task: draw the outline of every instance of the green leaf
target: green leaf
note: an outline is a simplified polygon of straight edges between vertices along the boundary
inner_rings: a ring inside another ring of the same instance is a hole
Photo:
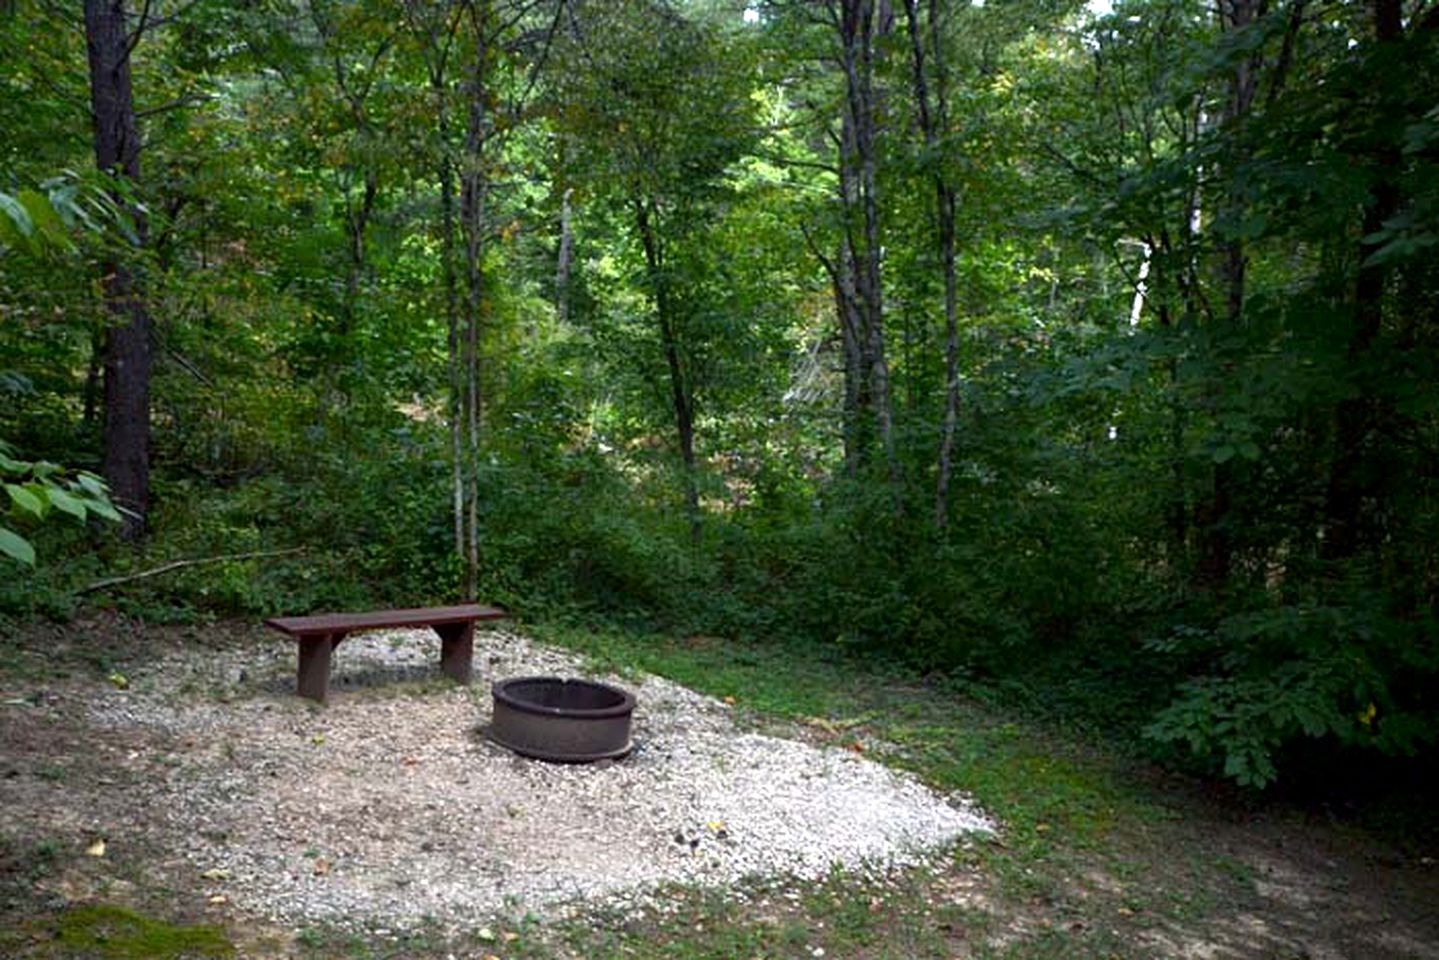
[[[76,477],[76,481],[82,490],[93,497],[104,498],[107,492],[102,479],[94,474],[87,472],[80,472]]]
[[[36,243],[33,238],[34,224],[25,207],[16,198],[0,191],[0,243],[22,250],[32,255],[38,252]]]
[[[34,493],[24,487],[14,484],[4,484],[5,488],[15,506],[37,517],[42,517],[46,509],[44,501]]]
[[[86,501],[88,509],[93,513],[105,519],[117,522],[121,521],[121,515],[108,500],[103,498],[97,498]]]
[[[9,529],[0,526],[0,553],[4,553],[19,562],[34,566],[35,556],[34,550],[30,543]]]
[[[7,221],[12,229],[18,234],[24,237],[29,237],[34,231],[34,224],[30,215],[25,207],[18,199],[4,192],[0,192],[0,219]]]
[[[81,520],[85,519],[87,511],[84,503],[69,493],[57,487],[49,487],[46,491],[50,501],[57,509],[70,514]]]
[[[1235,447],[1229,444],[1225,444],[1218,447],[1213,451],[1212,456],[1213,462],[1218,463],[1225,463],[1234,457],[1237,451]]]
[[[56,248],[66,250],[73,249],[73,243],[67,232],[64,224],[48,197],[34,190],[22,190],[18,195],[18,199],[28,213],[41,234]]]
[[[49,513],[50,505],[48,495],[49,485],[40,482],[32,481],[24,484],[24,489],[40,502],[41,506],[41,517]]]
[[[1364,260],[1363,267],[1379,266],[1410,258],[1439,242],[1439,236],[1418,234],[1417,235],[1397,236],[1387,242]]]

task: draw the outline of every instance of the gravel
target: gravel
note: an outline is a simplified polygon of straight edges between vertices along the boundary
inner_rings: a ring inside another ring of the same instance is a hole
[[[991,831],[991,823],[961,796],[940,796],[910,777],[848,750],[746,731],[736,726],[731,706],[660,678],[594,677],[636,692],[635,751],[625,760],[567,767],[518,758],[483,737],[490,710],[488,681],[533,674],[587,675],[583,660],[508,632],[477,634],[475,687],[395,681],[435,677],[438,641],[426,631],[389,631],[353,637],[337,650],[330,706],[318,710],[293,696],[293,648],[282,642],[248,651],[196,649],[155,662],[121,688],[94,694],[86,719],[98,741],[134,744],[122,760],[137,773],[89,810],[89,830],[122,846],[130,833],[164,854],[174,876],[194,878],[188,890],[238,913],[278,923],[326,922],[403,929],[427,920],[454,925],[489,914],[558,914],[589,903],[642,904],[658,886],[674,882],[722,887],[752,876],[820,877],[835,867],[877,871],[920,862],[966,833]]]

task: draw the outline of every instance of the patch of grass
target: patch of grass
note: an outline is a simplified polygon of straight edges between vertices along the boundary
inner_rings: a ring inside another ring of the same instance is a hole
[[[235,956],[235,948],[218,927],[171,924],[122,907],[105,904],[90,904],[72,908],[48,920],[33,921],[27,925],[28,956],[38,958],[93,958],[99,960],[196,960],[200,958],[223,958]]]
[[[732,698],[741,716],[769,715],[800,722],[819,720],[820,729],[842,729],[844,742],[871,736],[900,746],[901,752],[880,759],[912,771],[940,790],[964,789],[1005,822],[1007,840],[1044,848],[1050,835],[1063,834],[1067,843],[1094,845],[1103,841],[1120,819],[1153,823],[1173,816],[1165,807],[1133,788],[1124,771],[1080,745],[1048,732],[1000,719],[949,691],[920,683],[902,668],[853,662],[836,651],[739,643],[692,644],[664,637],[535,628],[538,637],[585,653],[597,670],[656,673],[714,696]]]
[[[57,783],[65,781],[67,774],[67,768],[63,765],[51,763],[36,764],[32,774],[39,779]]]
[[[1216,868],[1200,842],[1174,828],[1182,816],[1163,792],[1149,788],[1131,763],[1042,724],[987,709],[944,685],[924,681],[902,666],[854,660],[839,649],[664,637],[539,627],[532,631],[538,638],[578,651],[599,671],[655,673],[733,703],[740,722],[794,722],[839,747],[886,741],[899,749],[868,754],[880,761],[910,771],[939,791],[964,791],[1001,824],[998,838],[963,845],[936,872],[912,871],[901,879],[902,892],[869,890],[853,877],[828,882],[837,895],[817,894],[779,923],[756,920],[754,910],[689,902],[674,920],[648,920],[631,934],[611,930],[604,942],[582,937],[581,955],[678,957],[799,956],[818,946],[830,957],[992,956],[997,957],[1141,957],[1139,932],[1172,920],[1195,921],[1243,893],[1234,876]],[[986,910],[948,892],[951,880],[964,874],[978,877]],[[795,943],[784,930],[808,929],[809,942]]]

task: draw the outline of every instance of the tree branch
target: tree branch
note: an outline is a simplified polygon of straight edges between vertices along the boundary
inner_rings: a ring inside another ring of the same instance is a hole
[[[139,573],[99,580],[76,591],[77,594],[84,594],[122,584],[152,577],[180,568],[237,560],[254,559],[293,555],[305,552],[307,548],[300,547],[276,551],[260,551],[203,558],[173,561]]]

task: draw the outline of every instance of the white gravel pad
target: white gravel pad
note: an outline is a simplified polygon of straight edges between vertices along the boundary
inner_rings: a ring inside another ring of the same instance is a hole
[[[636,692],[635,751],[623,761],[561,766],[519,758],[483,738],[490,712],[489,681],[525,675],[585,676],[581,659],[509,633],[476,635],[476,684],[471,689],[425,687],[412,695],[396,679],[437,675],[438,641],[429,631],[389,631],[355,636],[336,649],[331,704],[316,710],[292,696],[294,647],[282,641],[252,655],[204,650],[159,661],[122,691],[107,693],[90,713],[93,725],[157,744],[185,744],[126,795],[127,823],[172,855],[177,873],[194,875],[196,888],[242,913],[283,923],[324,921],[406,927],[426,920],[454,923],[493,913],[524,914],[615,895],[628,900],[669,881],[723,886],[750,875],[817,877],[840,865],[852,869],[906,865],[968,832],[992,830],[992,825],[960,797],[940,797],[914,779],[855,753],[739,730],[727,705],[655,676],[636,681],[596,676]]]

